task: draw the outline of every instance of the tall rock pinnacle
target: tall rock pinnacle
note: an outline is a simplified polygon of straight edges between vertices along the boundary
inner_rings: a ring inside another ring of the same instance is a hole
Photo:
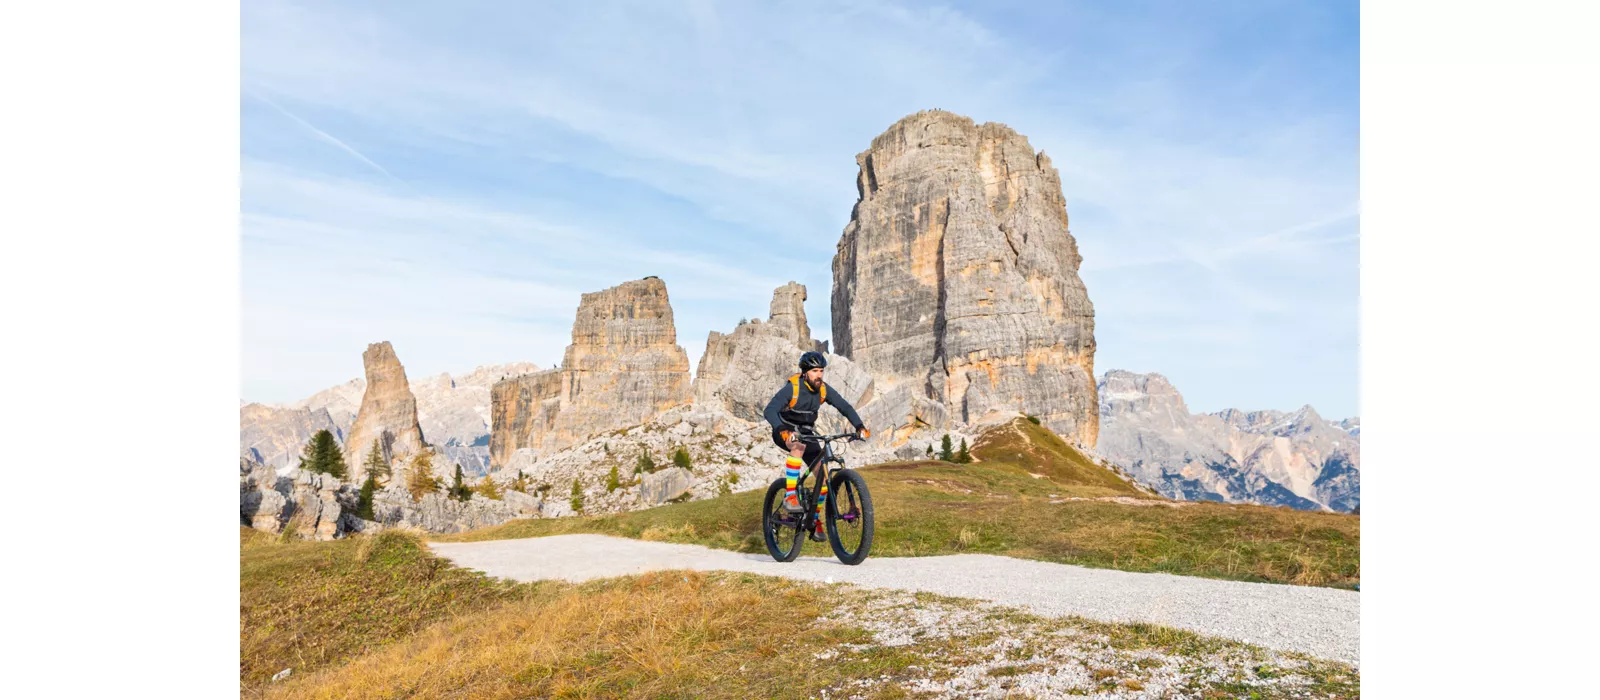
[[[1044,154],[1035,152],[1026,138],[1005,126],[935,110],[911,114],[874,139],[869,149],[857,156],[859,199],[839,242],[833,264],[832,326],[834,350],[869,371],[881,384],[879,392],[901,385],[947,406],[952,419],[971,422],[991,410],[1017,410],[1036,415],[1051,429],[1085,447],[1094,447],[1098,432],[1098,403],[1094,373],[1094,311],[1078,271],[1082,259],[1071,235],[1058,173]]]
[[[677,343],[674,319],[665,284],[657,277],[647,277],[598,292],[582,294],[572,332],[572,344],[567,347],[561,368],[514,377],[497,383],[491,393],[491,466],[504,466],[516,449],[530,447],[552,452],[608,430],[640,424],[664,410],[692,400],[688,356]]]
[[[364,462],[375,440],[385,458],[391,461],[404,459],[426,447],[418,419],[416,400],[410,387],[404,370],[389,341],[369,345],[363,355],[366,386],[357,415],[345,443],[345,459],[351,480],[359,482],[365,475]]]

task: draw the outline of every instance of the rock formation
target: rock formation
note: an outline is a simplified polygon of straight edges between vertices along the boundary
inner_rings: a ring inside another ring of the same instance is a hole
[[[730,333],[709,332],[705,351],[700,360],[693,385],[694,400],[697,405],[718,407],[745,421],[762,421],[762,412],[773,393],[784,380],[798,372],[797,362],[802,352],[810,350],[822,351],[822,345],[811,338],[803,306],[807,288],[793,281],[774,290],[770,317],[764,322],[758,319],[742,323]],[[873,398],[872,377],[845,358],[829,354],[826,382],[859,409]]]
[[[373,442],[377,441],[384,457],[392,463],[404,459],[427,446],[418,419],[416,400],[410,389],[404,370],[389,341],[369,345],[363,355],[366,380],[366,387],[358,413],[345,444],[344,454],[351,481],[359,483],[366,473],[363,464]]]
[[[463,375],[440,374],[417,381],[411,386],[417,401],[419,423],[429,442],[437,446],[487,446],[491,423],[491,391],[494,384],[508,377],[535,372],[539,368],[532,363],[520,362],[501,365],[481,366]]]
[[[770,304],[768,323],[780,337],[791,339],[799,352],[812,351],[826,352],[826,347],[812,338],[803,303],[807,300],[806,286],[791,281],[785,285],[774,290],[774,294]]]
[[[1094,447],[1098,432],[1098,404],[1094,374],[1094,312],[1078,270],[1082,259],[1071,234],[1058,174],[1044,154],[1036,154],[1026,138],[1001,124],[982,124],[949,112],[925,111],[904,118],[872,141],[871,148],[857,156],[859,197],[833,260],[833,349],[872,374],[881,393],[905,385],[913,397],[928,398],[945,405],[952,420],[968,423],[994,410],[1016,410],[1035,415],[1054,431],[1084,447]]]
[[[691,380],[687,355],[677,344],[673,315],[664,283],[657,277],[648,277],[582,296],[572,331],[572,339],[559,369],[513,378],[496,384],[492,392],[491,463],[498,469],[516,449],[558,450],[596,434],[642,423],[670,407],[691,401]]]
[[[289,408],[252,403],[240,407],[240,449],[242,458],[274,467],[284,467],[296,465],[307,442],[320,430],[328,430],[341,440],[344,433],[325,409]]]
[[[1347,512],[1359,505],[1359,420],[1336,422],[1322,419],[1309,405],[1294,412],[1228,410],[1212,414],[1191,414],[1177,389],[1160,374],[1139,374],[1119,370],[1108,372],[1100,382],[1101,433],[1097,452],[1170,498],[1258,503],[1315,510],[1328,509]]]

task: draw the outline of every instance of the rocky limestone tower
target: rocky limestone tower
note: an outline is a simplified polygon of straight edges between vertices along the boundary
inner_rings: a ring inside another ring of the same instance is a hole
[[[774,290],[773,298],[770,304],[768,321],[782,336],[792,339],[801,351],[819,350],[818,343],[813,339],[807,322],[804,306],[807,296],[806,286],[791,281],[785,285]]]
[[[825,351],[824,347],[811,338],[803,307],[807,292],[803,285],[791,282],[774,290],[769,319],[765,322],[758,319],[741,324],[730,333],[710,331],[706,348],[697,368],[693,389],[696,406],[715,405],[744,420],[761,421],[763,408],[781,382],[799,371],[797,364],[802,352],[812,350]],[[871,377],[844,358],[830,355],[826,382],[840,392],[859,409],[873,398]]]
[[[674,319],[664,282],[653,276],[582,296],[569,345],[560,368],[511,378],[495,384],[491,393],[491,468],[504,467],[514,450],[530,447],[547,452],[558,450],[603,432],[640,424],[668,408],[691,401],[691,379],[686,352],[677,345]]]
[[[1038,416],[1049,428],[1084,447],[1093,448],[1098,435],[1098,403],[1094,367],[1094,310],[1078,271],[1082,259],[1072,236],[1057,171],[1043,153],[1036,154],[1026,138],[1000,123],[975,124],[970,118],[934,109],[907,116],[874,139],[869,149],[858,156],[858,201],[836,249],[832,306],[834,351],[867,369],[880,384],[880,393],[901,385],[947,406],[952,420],[969,423],[991,410],[1018,410]]]
[[[374,440],[378,442],[385,458],[392,462],[403,460],[427,446],[418,419],[416,400],[410,387],[404,370],[389,341],[369,345],[363,355],[366,385],[359,409],[345,444],[345,459],[351,481],[358,483],[365,477],[364,463]]]

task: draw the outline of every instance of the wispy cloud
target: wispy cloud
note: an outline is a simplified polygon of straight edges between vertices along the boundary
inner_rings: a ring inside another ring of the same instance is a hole
[[[355,158],[393,181],[407,188],[411,187],[392,173],[345,142],[320,129],[286,109],[274,101],[246,87],[245,93],[265,104],[302,127],[324,142],[332,145]]]
[[[809,286],[812,327],[827,336],[831,256],[854,199],[855,155],[896,118],[934,106],[1011,125],[1050,155],[1058,168],[1095,305],[1102,367],[1147,365],[1172,377],[1197,406],[1225,403],[1267,407],[1311,402],[1330,413],[1354,411],[1354,334],[1320,320],[1354,307],[1356,198],[1354,4],[1258,5],[1176,3],[1157,13],[1115,5],[993,3],[932,7],[892,2],[732,3],[633,2],[472,4],[252,2],[243,7],[243,82],[271,100],[244,115],[247,326],[255,324],[249,285],[305,277],[289,256],[251,261],[251,243],[323,250],[339,269],[357,269],[363,255],[402,256],[424,274],[418,294],[443,280],[500,296],[462,279],[529,280],[573,295],[653,273],[668,280],[685,350],[698,357],[705,332],[763,312],[772,287],[793,279]],[[1342,380],[1311,371],[1297,349],[1309,341],[1336,349]],[[526,312],[496,308],[498,298],[444,294],[453,304],[491,318],[527,318]],[[1196,347],[1171,331],[1180,323],[1218,329],[1232,344]],[[1258,365],[1254,376],[1208,385],[1207,366]],[[378,176],[344,171],[309,147],[325,143]],[[460,335],[455,314],[416,319],[439,330],[437,344]],[[311,282],[305,304],[356,282]],[[434,353],[469,362],[466,350]]]

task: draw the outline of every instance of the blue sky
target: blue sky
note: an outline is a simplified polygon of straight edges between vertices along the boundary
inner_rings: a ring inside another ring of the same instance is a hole
[[[1049,155],[1060,172],[1071,224],[1085,261],[1081,272],[1097,310],[1097,370],[1126,369],[1169,376],[1194,410],[1315,407],[1328,418],[1357,414],[1359,20],[1356,2],[1151,2],[926,4],[881,2],[252,2],[242,4],[242,399],[288,402],[359,375],[366,343],[390,339],[412,378],[509,361],[560,362],[580,294],[653,274],[667,282],[681,345],[696,362],[710,330],[728,331],[743,317],[765,316],[772,289],[792,279],[809,287],[807,310],[815,336],[829,337],[831,258],[856,196],[854,157],[895,120],[921,109],[939,108],[1010,125]]]

